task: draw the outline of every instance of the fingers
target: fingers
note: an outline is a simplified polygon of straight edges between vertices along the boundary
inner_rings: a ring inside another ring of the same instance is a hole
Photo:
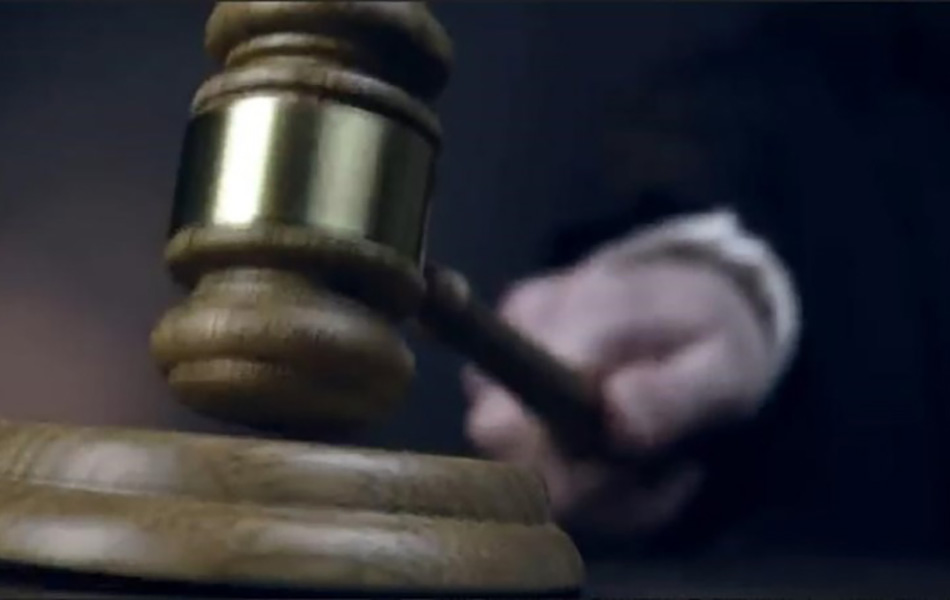
[[[622,449],[634,451],[654,451],[669,445],[687,435],[720,421],[747,416],[757,408],[760,392],[760,379],[755,370],[741,364],[743,356],[727,335],[719,335],[691,344],[664,360],[655,362],[636,361],[616,370],[604,380],[602,388],[606,424],[615,444]]]
[[[473,365],[467,365],[462,372],[463,390],[471,402],[466,421],[467,438],[482,452],[494,458],[526,464],[536,463],[539,457],[551,450],[549,436],[541,422],[514,397]],[[545,321],[551,318],[556,304],[561,277],[556,275],[530,279],[515,286],[503,297],[499,307],[501,317],[528,337],[538,341]]]
[[[653,487],[646,489],[632,487],[626,494],[620,494],[615,499],[614,508],[606,507],[601,512],[606,518],[616,513],[616,518],[608,521],[630,533],[653,530],[669,523],[677,517],[698,492],[705,478],[705,471],[698,464],[688,464],[670,472],[666,478]],[[634,505],[637,510],[630,510]]]
[[[488,377],[480,370],[472,364],[468,364],[463,367],[461,371],[461,381],[463,393],[468,399],[473,400],[481,396],[489,387],[492,383]]]
[[[526,408],[505,390],[492,384],[486,384],[477,395],[473,396],[466,422],[466,434],[478,449],[494,458],[527,464],[544,451],[549,443],[545,429],[537,418],[528,412]]]
[[[620,450],[657,450],[716,420],[745,415],[755,408],[770,377],[767,340],[747,301],[727,278],[704,267],[683,263],[649,263],[618,273],[598,267],[530,280],[514,288],[502,302],[501,313],[516,327],[570,365],[602,383],[605,419]],[[470,370],[464,377],[467,395],[474,399],[495,384]]]
[[[654,531],[672,522],[695,496],[705,479],[705,471],[698,464],[684,464],[671,471],[661,481],[649,486],[642,486],[634,474],[614,472],[604,480],[610,482],[600,489],[599,493],[589,498],[579,515],[584,515],[577,520],[578,526],[609,532],[614,535],[628,535]]]
[[[547,488],[551,510],[557,518],[567,518],[579,514],[584,515],[579,525],[624,534],[648,531],[670,523],[694,496],[702,481],[703,472],[694,465],[673,470],[657,483],[645,487],[634,472],[619,472],[616,468],[604,464],[574,461],[566,458],[558,451],[543,425],[508,393],[487,381],[479,384],[481,392],[473,399],[466,423],[468,436],[482,452],[494,458],[532,468],[542,476]]]
[[[527,335],[534,337],[539,331],[544,329],[544,324],[550,320],[556,310],[564,278],[560,273],[546,276],[533,278],[515,285],[504,295],[499,304],[499,313],[502,318]]]
[[[601,489],[609,474],[603,465],[568,461],[558,449],[549,432],[542,422],[512,395],[480,374],[475,368],[465,368],[463,378],[471,401],[466,420],[466,433],[471,442],[483,453],[495,459],[502,460],[533,469],[541,475],[545,482],[552,511],[556,514],[567,514],[588,496]]]
[[[500,308],[501,316],[521,332],[601,386],[600,407],[612,450],[636,455],[661,451],[687,436],[717,422],[747,416],[757,409],[771,376],[768,339],[749,302],[731,280],[709,267],[681,261],[659,261],[618,267],[590,265],[522,283],[505,296]],[[660,473],[641,472],[634,462],[622,465],[608,461],[580,462],[561,451],[542,422],[508,392],[475,369],[466,368],[462,381],[471,403],[466,422],[469,438],[484,454],[535,469],[546,481],[552,511],[560,518],[611,533],[639,533],[665,526],[679,515],[703,482],[700,466],[674,465]]]

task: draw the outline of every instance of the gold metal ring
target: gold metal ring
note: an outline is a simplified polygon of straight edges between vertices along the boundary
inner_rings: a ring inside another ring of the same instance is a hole
[[[243,227],[273,223],[313,227],[334,235],[355,236],[382,244],[415,261],[421,260],[431,174],[436,151],[431,142],[411,128],[386,116],[337,102],[307,99],[289,94],[276,93],[241,97],[195,117],[187,130],[176,193],[171,234],[188,225]]]

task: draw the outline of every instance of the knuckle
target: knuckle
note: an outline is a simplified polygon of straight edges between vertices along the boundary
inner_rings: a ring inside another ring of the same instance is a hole
[[[473,365],[470,364],[463,367],[460,374],[462,388],[465,394],[471,398],[475,398],[486,392],[490,387],[491,383],[489,379],[483,372]]]
[[[495,394],[488,394],[478,398],[468,413],[465,423],[465,432],[470,441],[482,450],[495,455],[502,455],[513,453],[530,438],[531,424],[524,413],[514,400],[503,398]]]
[[[649,452],[663,447],[676,433],[682,402],[670,397],[676,392],[670,384],[661,380],[648,370],[638,372],[636,377],[612,382],[607,391],[604,407],[605,417],[614,442],[621,448]]]
[[[527,280],[517,283],[504,293],[500,302],[498,312],[503,319],[522,330],[535,330],[540,328],[542,323],[547,320],[547,315],[552,312],[558,301],[558,286],[560,279],[552,276]]]
[[[724,360],[724,369],[728,369],[733,383],[734,395],[738,403],[756,405],[772,379],[775,361],[764,332],[754,321],[750,314],[748,319],[733,324],[726,336],[723,352],[726,356]]]
[[[503,293],[500,303],[500,308],[503,313],[515,313],[522,312],[538,304],[543,297],[543,291],[544,287],[542,283],[536,280],[527,280],[515,284]]]

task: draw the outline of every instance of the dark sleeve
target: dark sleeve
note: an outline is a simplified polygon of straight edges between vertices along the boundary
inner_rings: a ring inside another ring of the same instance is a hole
[[[794,274],[794,262],[787,259],[799,232],[794,229],[794,219],[784,218],[784,206],[795,201],[794,191],[783,184],[789,178],[781,142],[784,87],[790,84],[773,76],[748,53],[724,53],[670,66],[639,86],[634,94],[618,98],[612,109],[612,129],[608,132],[612,159],[603,193],[613,194],[615,210],[589,221],[567,224],[554,234],[546,258],[547,267],[566,266],[607,241],[670,218],[726,208],[735,211],[746,228],[767,241]],[[769,467],[762,451],[776,424],[786,418],[772,409],[788,403],[778,401],[793,391],[788,377],[757,421],[730,430],[728,436],[715,436],[716,445],[706,447],[703,458],[712,475],[702,498],[676,531],[670,532],[649,551],[685,548],[717,535],[727,524],[748,514],[761,499],[765,489],[756,489]],[[586,550],[600,545],[600,540],[585,540]]]
[[[665,67],[639,83],[633,93],[622,93],[608,100],[608,131],[604,132],[608,159],[599,182],[586,182],[584,189],[609,196],[607,204],[615,208],[586,221],[566,223],[552,234],[543,261],[546,267],[567,266],[602,243],[672,217],[724,208],[734,209],[747,227],[777,246],[784,247],[783,231],[775,225],[781,202],[769,185],[781,168],[776,135],[779,125],[781,81],[776,81],[745,54],[726,50]]]

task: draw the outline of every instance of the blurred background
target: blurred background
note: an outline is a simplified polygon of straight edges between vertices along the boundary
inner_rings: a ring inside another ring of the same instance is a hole
[[[0,3],[0,241],[0,412],[4,417],[84,423],[209,429],[218,425],[193,417],[177,406],[148,356],[147,339],[152,324],[177,295],[161,262],[181,141],[191,96],[204,77],[216,68],[202,51],[203,28],[210,2]],[[507,283],[533,269],[546,239],[559,224],[599,213],[598,197],[584,192],[600,173],[604,107],[614,91],[635,88],[641,75],[660,62],[700,52],[753,26],[764,10],[755,4],[437,3],[433,8],[455,40],[458,64],[439,108],[446,131],[430,230],[430,255],[469,274],[485,298],[493,299]],[[463,400],[457,385],[458,359],[428,343],[417,343],[419,370],[414,392],[399,413],[357,442],[453,453],[467,451],[462,435]]]

